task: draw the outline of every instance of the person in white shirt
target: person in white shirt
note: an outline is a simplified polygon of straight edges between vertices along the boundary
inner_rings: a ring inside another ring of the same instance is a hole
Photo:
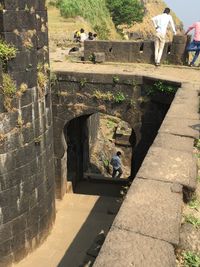
[[[165,44],[165,38],[167,30],[168,25],[170,24],[173,31],[174,35],[176,35],[176,31],[174,23],[171,15],[169,15],[170,11],[170,9],[166,7],[163,13],[152,18],[152,20],[156,30],[155,43],[155,64],[156,66],[160,66],[161,56],[162,58],[163,51]]]
[[[80,30],[80,42],[83,43],[87,38],[87,34],[86,34],[84,29],[82,27]]]

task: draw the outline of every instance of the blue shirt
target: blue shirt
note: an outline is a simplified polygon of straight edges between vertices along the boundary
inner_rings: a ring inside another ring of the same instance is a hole
[[[116,156],[113,156],[111,160],[111,164],[115,170],[119,169],[121,166],[121,160],[119,156],[115,155]]]

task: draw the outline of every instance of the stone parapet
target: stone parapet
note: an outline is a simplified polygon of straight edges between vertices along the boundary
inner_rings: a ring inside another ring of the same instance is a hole
[[[90,60],[95,53],[104,53],[105,57],[105,61],[110,62],[121,62],[144,63],[154,63],[154,41],[102,41],[84,41],[84,54],[85,60]],[[172,42],[167,42],[165,45],[162,57],[162,62],[168,64],[175,64],[182,65],[188,62],[188,56],[185,50],[188,43],[188,40],[186,36],[180,36],[176,35]]]
[[[141,166],[130,188],[123,204],[114,222],[94,265],[95,267],[124,266],[133,266],[137,267],[146,266],[170,267],[176,265],[174,249],[179,243],[180,236],[181,214],[183,202],[183,193],[185,190],[192,191],[196,190],[196,161],[193,154],[194,139],[199,138],[198,99],[197,94],[200,87],[189,84],[184,84],[177,92],[175,99],[164,120],[159,132]],[[182,104],[185,108],[189,109],[184,111]]]

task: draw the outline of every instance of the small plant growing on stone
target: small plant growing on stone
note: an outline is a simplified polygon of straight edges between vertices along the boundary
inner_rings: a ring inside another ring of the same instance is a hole
[[[200,139],[196,139],[194,145],[199,151],[200,149]]]
[[[114,101],[117,103],[123,103],[121,102],[125,101],[126,97],[124,96],[123,92],[118,92],[114,97]]]
[[[10,75],[6,73],[3,73],[2,78],[3,76],[3,85],[2,83],[1,91],[4,96],[4,106],[7,111],[11,111],[12,109],[12,101],[14,96],[15,96],[17,88],[16,89],[16,85],[14,81]]]
[[[57,80],[57,77],[55,73],[54,72],[50,72],[50,82],[51,86],[55,85]]]
[[[87,79],[86,78],[82,78],[79,83],[80,83],[81,88],[83,88],[87,82]]]
[[[27,91],[28,87],[26,83],[23,83],[21,84],[19,89],[21,93],[25,93]]]
[[[195,194],[188,204],[191,209],[194,209],[198,211],[200,206],[200,201],[198,199],[196,194]]]
[[[19,97],[20,97],[27,91],[28,87],[26,83],[22,83],[19,88],[20,89],[16,92],[16,96]]]
[[[151,86],[149,86],[146,90],[147,95],[150,96],[155,94],[159,92],[162,93],[171,94],[175,94],[177,90],[177,87],[170,85],[167,84],[162,82],[163,81],[157,81]]]
[[[109,160],[108,159],[104,159],[103,162],[104,166],[107,167],[109,166]]]
[[[182,254],[184,262],[184,267],[199,267],[200,265],[200,254],[197,254],[191,251],[185,251],[187,252],[183,252]]]
[[[44,96],[45,90],[47,86],[49,81],[48,76],[48,71],[45,67],[45,65],[42,65],[40,62],[37,67],[37,84],[39,92],[40,97]]]
[[[195,228],[199,228],[200,226],[200,219],[196,217],[191,214],[187,215],[185,217],[185,222],[192,224]]]
[[[95,90],[93,94],[93,98],[94,97],[99,100],[110,101],[112,101],[114,97],[112,93],[109,91],[108,91],[105,93],[102,92],[98,90]]]
[[[120,80],[118,76],[113,76],[113,84],[115,84],[119,83]]]
[[[9,44],[6,42],[2,40],[0,40],[0,59],[4,62],[16,57],[17,51],[17,50],[13,45]]]
[[[92,54],[88,57],[88,60],[94,63],[95,63],[95,56],[96,55]]]
[[[9,74],[5,73],[3,73],[3,85],[2,90],[4,95],[7,96],[11,97],[15,95],[16,91],[16,85],[12,78]]]
[[[29,50],[33,48],[33,45],[32,38],[35,34],[36,36],[36,30],[27,30],[29,31],[24,31],[20,33],[20,37],[21,37],[23,45],[25,48],[29,49]]]
[[[106,125],[107,127],[112,129],[113,128],[115,127],[115,123],[112,121],[107,121]]]

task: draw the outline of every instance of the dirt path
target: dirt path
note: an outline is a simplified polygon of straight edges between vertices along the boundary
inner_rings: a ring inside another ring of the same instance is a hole
[[[65,61],[66,62],[52,62],[51,67],[52,71],[61,71],[84,72],[95,73],[102,72],[100,73],[122,74],[128,74],[141,75],[170,80],[181,82],[185,82],[200,83],[200,68],[194,68],[183,66],[163,65],[159,67],[155,67],[155,66],[150,64],[130,63],[113,63],[101,64],[79,63],[73,63]]]

